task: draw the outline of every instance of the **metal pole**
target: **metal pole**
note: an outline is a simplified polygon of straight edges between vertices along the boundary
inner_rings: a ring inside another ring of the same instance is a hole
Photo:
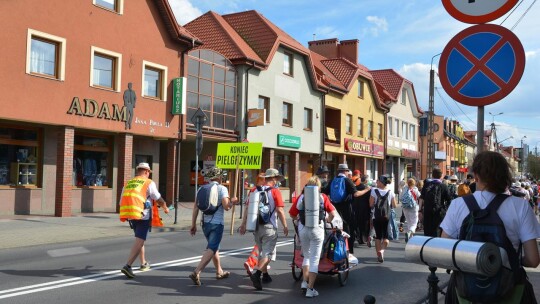
[[[432,68],[430,71],[429,98],[429,102],[428,123],[428,127],[427,134],[428,132],[427,149],[427,158],[426,177],[431,179],[431,174],[433,169],[434,163],[434,103],[434,71]]]
[[[427,281],[429,285],[428,298],[429,304],[437,304],[438,302],[438,295],[439,289],[438,284],[439,280],[435,273],[437,269],[437,267],[429,267],[430,272],[431,272],[429,276],[428,277]]]
[[[477,154],[483,151],[484,139],[484,106],[479,106],[478,108],[477,121]]]

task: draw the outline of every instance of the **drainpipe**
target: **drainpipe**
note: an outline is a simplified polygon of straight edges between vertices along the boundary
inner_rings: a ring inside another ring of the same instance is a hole
[[[323,166],[323,159],[322,159],[325,152],[325,134],[326,130],[325,129],[325,119],[326,115],[325,110],[325,98],[326,94],[323,92],[321,93],[322,97],[322,101],[321,120],[321,133],[320,131],[321,137],[321,152],[319,156],[320,162],[319,166]]]
[[[248,103],[249,81],[249,71],[255,66],[255,62],[253,59],[252,64],[252,66],[249,66],[246,70],[245,82],[245,86],[244,109],[245,113],[244,114],[244,139],[248,140],[247,139],[248,125]],[[239,194],[240,202],[244,202],[244,193],[245,177],[244,170],[242,170],[241,186],[241,190]],[[243,204],[240,204],[240,212],[239,218],[242,219],[243,215]]]

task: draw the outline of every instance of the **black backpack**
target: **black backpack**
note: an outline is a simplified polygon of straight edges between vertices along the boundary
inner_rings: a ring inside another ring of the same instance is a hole
[[[463,197],[466,204],[470,212],[468,216],[464,219],[460,229],[459,238],[461,240],[484,242],[490,242],[505,250],[508,256],[508,261],[510,265],[510,269],[502,265],[498,273],[492,277],[488,277],[455,271],[451,279],[455,280],[456,291],[459,296],[472,302],[489,303],[500,301],[513,290],[515,285],[523,282],[526,274],[520,265],[520,255],[514,248],[506,234],[506,230],[502,221],[497,212],[500,206],[509,196],[504,194],[498,194],[489,204],[485,209],[480,209],[476,200],[473,195],[468,195]],[[521,252],[521,246],[519,252]]]
[[[423,196],[424,204],[424,208],[425,210],[433,212],[434,215],[438,215],[443,219],[446,213],[446,208],[442,201],[442,183],[432,181],[428,183],[428,184]]]
[[[390,190],[383,196],[381,196],[379,190],[375,188],[375,192],[377,197],[374,207],[375,207],[374,212],[374,216],[375,220],[379,220],[382,219],[387,220],[389,219],[390,211],[388,200],[389,194],[390,194]]]

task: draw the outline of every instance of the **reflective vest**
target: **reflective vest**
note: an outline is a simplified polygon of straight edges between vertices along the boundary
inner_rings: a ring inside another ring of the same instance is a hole
[[[152,181],[151,179],[144,178],[140,177],[136,177],[131,180],[127,182],[127,184],[124,188],[123,193],[120,204],[120,219],[122,222],[128,220],[140,220],[142,217],[146,199],[147,197],[147,191],[149,186]]]

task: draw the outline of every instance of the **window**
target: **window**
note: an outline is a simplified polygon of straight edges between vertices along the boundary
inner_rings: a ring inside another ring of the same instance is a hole
[[[368,137],[369,139],[373,139],[373,121],[369,121],[368,124]]]
[[[283,69],[283,73],[290,76],[293,76],[293,61],[294,57],[293,54],[285,52],[284,54]]]
[[[121,54],[94,47],[91,47],[91,66],[90,85],[94,87],[112,90],[119,92],[120,88],[121,62]]]
[[[398,137],[400,137],[400,133],[399,130],[400,126],[399,121],[398,119],[395,119],[395,124],[396,132],[395,136]]]
[[[236,132],[237,124],[237,78],[237,73],[235,68],[230,61],[226,59],[221,55],[210,50],[201,49],[189,52],[188,65],[187,106],[188,128],[194,126],[189,120],[200,107],[208,117],[207,127],[220,129],[223,132],[232,133]]]
[[[282,123],[285,127],[286,126],[292,127],[292,104],[284,102],[283,104],[282,115]]]
[[[64,81],[65,79],[65,68],[66,46],[66,40],[63,38],[30,29],[29,28],[27,36],[26,73]]]
[[[283,154],[275,154],[274,161],[276,168],[279,172],[284,178],[281,182],[281,187],[289,187],[288,179],[289,165],[289,155]]]
[[[42,145],[40,130],[33,128],[13,128],[7,125],[0,125],[0,188],[4,187],[31,186],[38,186],[39,184],[41,169],[40,153]]]
[[[404,139],[408,139],[409,138],[408,133],[408,124],[406,122],[402,122],[402,136]]]
[[[410,127],[410,139],[413,141],[417,140],[415,138],[416,135],[415,134],[416,126],[411,124]]]
[[[74,140],[73,169],[73,175],[72,182],[73,186],[82,187],[86,186],[95,187],[111,187],[110,173],[112,168],[111,163],[113,155],[111,146],[112,142],[110,137],[81,134],[76,133]]]
[[[346,116],[345,125],[345,129],[347,134],[352,134],[352,115],[348,114]]]
[[[124,0],[93,0],[94,5],[98,6],[98,7],[113,11],[119,14],[123,14],[123,4]]]
[[[392,136],[393,134],[393,119],[392,117],[388,117],[388,127],[389,135]]]
[[[259,95],[258,104],[258,109],[265,109],[265,113],[266,117],[265,118],[267,123],[271,122],[270,121],[270,100],[268,97],[260,96]]]
[[[143,61],[143,81],[142,96],[147,97],[158,99],[164,101],[166,100],[166,89],[167,71],[167,67],[153,63]]]
[[[313,118],[312,109],[306,108],[304,108],[304,130],[311,131],[312,131]]]
[[[378,133],[377,137],[379,141],[383,141],[383,125],[379,123],[378,126]]]
[[[357,135],[358,137],[362,137],[364,136],[363,133],[363,118],[358,117],[357,122]]]
[[[402,89],[402,94],[401,103],[404,105],[406,105],[407,96],[407,92],[406,89]]]
[[[358,97],[363,99],[364,97],[364,81],[360,80],[358,80]]]

